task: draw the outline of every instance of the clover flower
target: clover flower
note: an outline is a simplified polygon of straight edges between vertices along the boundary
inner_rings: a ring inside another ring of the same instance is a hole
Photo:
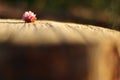
[[[31,11],[26,11],[23,15],[23,20],[28,23],[31,22],[35,22],[37,18],[36,19],[36,14],[35,14]]]

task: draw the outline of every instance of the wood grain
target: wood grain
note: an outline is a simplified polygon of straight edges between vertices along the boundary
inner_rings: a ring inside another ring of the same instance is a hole
[[[68,44],[75,43],[86,43],[88,41],[101,41],[108,38],[116,39],[117,38],[120,36],[120,33],[117,31],[103,28],[95,26],[90,25],[86,25],[70,23],[66,23],[53,21],[49,21],[39,20],[34,23],[25,23],[21,20],[17,20],[5,19],[6,20],[1,19],[0,22],[0,42],[4,42],[5,41],[11,43],[22,45],[34,45],[49,44],[53,44],[70,43]]]
[[[119,80],[120,78],[120,44],[119,42],[120,32],[118,31],[100,27],[99,26],[87,25],[63,22],[52,21],[42,20],[37,20],[36,22],[32,23],[25,23],[21,20],[3,19],[1,19],[0,22],[0,75],[1,73],[0,79],[3,80]]]

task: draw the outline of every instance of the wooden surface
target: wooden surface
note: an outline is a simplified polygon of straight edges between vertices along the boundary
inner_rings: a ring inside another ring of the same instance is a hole
[[[101,41],[108,38],[112,39],[116,39],[116,38],[120,37],[120,33],[117,31],[107,29],[90,25],[75,24],[69,23],[64,23],[60,22],[50,21],[39,20],[34,23],[24,23],[23,21],[19,20],[1,19],[0,22],[0,42],[5,42],[17,44],[22,45],[33,45],[50,44],[54,44],[69,43],[67,44],[76,43],[87,43],[87,41],[91,41],[95,42],[96,40],[98,43],[99,39]]]
[[[34,23],[25,23],[21,20],[1,19],[0,22],[0,80],[119,80],[120,78],[120,44],[119,42],[120,32],[113,30],[108,29],[90,25],[77,24],[71,23],[58,22],[54,21],[39,20]]]

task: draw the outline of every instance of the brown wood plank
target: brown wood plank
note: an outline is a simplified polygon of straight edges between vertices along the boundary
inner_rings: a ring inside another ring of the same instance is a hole
[[[21,20],[4,19],[0,19],[0,79],[7,80],[61,80],[119,80],[120,78],[120,44],[119,42],[120,32],[118,31],[113,30],[96,26],[79,24],[71,23],[59,22],[55,21],[39,20],[33,23],[25,23]]]
[[[16,20],[6,19],[8,20],[1,19],[0,22],[0,41],[7,41],[11,43],[27,45],[25,44],[52,44],[69,43],[85,43],[85,38],[87,41],[91,41],[107,38],[116,38],[120,36],[120,33],[117,31],[103,28],[90,25],[75,24],[69,23],[64,23],[60,22],[50,21],[39,20],[34,23],[25,23],[21,20]],[[93,39],[95,40],[92,40]]]

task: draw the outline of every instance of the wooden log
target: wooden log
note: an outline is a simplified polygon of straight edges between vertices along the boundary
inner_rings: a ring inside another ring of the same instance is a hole
[[[3,80],[119,80],[120,72],[119,64],[120,58],[120,50],[119,41],[120,33],[117,31],[99,27],[90,25],[86,25],[70,23],[66,23],[53,21],[39,20],[33,23],[25,23],[21,20],[1,19],[0,22],[0,75],[1,73],[0,79]]]

